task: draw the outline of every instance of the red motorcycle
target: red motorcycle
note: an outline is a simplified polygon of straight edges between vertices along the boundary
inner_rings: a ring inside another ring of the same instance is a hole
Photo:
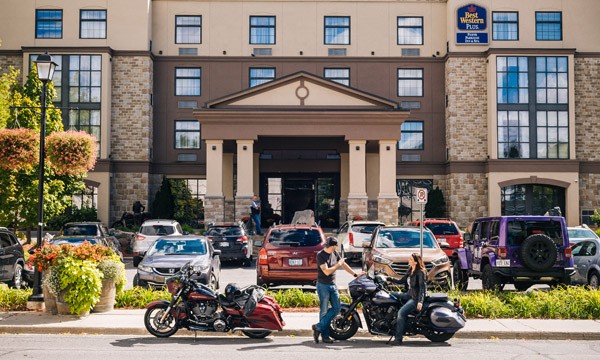
[[[285,323],[281,316],[281,308],[271,296],[266,296],[264,288],[254,285],[238,288],[236,284],[228,284],[225,290],[225,294],[220,294],[194,279],[196,273],[193,266],[188,263],[182,267],[180,272],[166,281],[167,289],[172,295],[171,301],[161,300],[154,301],[147,305],[147,310],[144,317],[145,328],[155,337],[168,337],[174,335],[181,327],[193,331],[221,332],[238,331],[251,338],[260,339],[269,335],[274,331],[281,331]]]

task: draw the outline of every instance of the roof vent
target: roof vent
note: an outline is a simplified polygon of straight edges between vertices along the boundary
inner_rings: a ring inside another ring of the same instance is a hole
[[[404,56],[420,56],[420,49],[416,48],[402,48],[401,51],[401,55]]]
[[[260,56],[271,56],[272,54],[272,49],[270,48],[254,48],[253,51],[253,55]]]
[[[179,48],[179,55],[189,55],[194,56],[198,55],[198,49],[196,48]]]
[[[328,51],[328,55],[331,56],[346,56],[347,49],[345,48],[329,48]]]
[[[177,161],[186,162],[192,162],[197,161],[197,155],[195,154],[186,153],[182,153],[177,155]]]

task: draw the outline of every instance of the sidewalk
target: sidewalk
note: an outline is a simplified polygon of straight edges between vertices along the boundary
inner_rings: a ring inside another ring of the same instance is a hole
[[[143,318],[145,310],[115,310],[107,313],[94,313],[86,317],[80,318],[75,316],[53,315],[43,312],[0,312],[0,333],[67,334],[145,335],[149,335],[144,326]],[[466,326],[456,334],[456,338],[485,339],[516,339],[579,340],[600,340],[600,320],[548,320],[526,319],[468,319]],[[276,336],[312,336],[311,325],[318,320],[318,312],[284,312],[283,317],[286,323],[283,331],[272,333]],[[366,326],[363,319],[364,328],[359,330],[358,337],[372,336],[366,330]],[[215,335],[220,336],[226,336],[232,333],[214,333],[198,332],[199,336]],[[178,335],[192,335],[193,332],[179,330]]]

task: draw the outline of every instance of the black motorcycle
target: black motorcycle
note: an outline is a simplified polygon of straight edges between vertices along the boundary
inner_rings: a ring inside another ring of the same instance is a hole
[[[383,275],[379,274],[374,276],[366,275],[360,276],[349,283],[349,291],[353,301],[349,304],[343,304],[340,313],[330,323],[331,337],[337,340],[346,340],[355,335],[359,327],[363,328],[362,321],[357,311],[357,306],[362,303],[362,310],[369,332],[375,335],[394,336],[398,312],[403,304],[399,298],[399,293],[389,291],[387,284],[389,279]],[[465,326],[466,320],[459,300],[449,301],[447,294],[439,293],[433,293],[426,296],[421,311],[412,313],[408,317],[404,334],[409,335],[421,334],[433,342],[444,342],[453,337],[456,332]]]

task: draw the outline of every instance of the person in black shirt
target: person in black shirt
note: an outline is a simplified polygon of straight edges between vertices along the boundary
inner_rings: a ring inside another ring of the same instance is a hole
[[[409,267],[405,275],[400,279],[390,279],[390,283],[403,284],[409,291],[401,294],[400,298],[404,304],[398,312],[397,319],[395,337],[392,345],[402,345],[402,339],[407,316],[415,310],[421,311],[425,297],[426,291],[426,269],[421,256],[414,252],[409,258]]]
[[[334,237],[328,237],[324,249],[317,253],[317,269],[318,273],[317,280],[317,293],[319,297],[320,312],[319,313],[320,321],[312,326],[314,342],[318,343],[321,335],[323,343],[334,343],[330,336],[330,324],[333,319],[339,312],[341,308],[341,304],[338,290],[335,281],[335,271],[342,267],[349,273],[355,277],[359,276],[345,263],[345,261],[336,250],[339,241]]]

